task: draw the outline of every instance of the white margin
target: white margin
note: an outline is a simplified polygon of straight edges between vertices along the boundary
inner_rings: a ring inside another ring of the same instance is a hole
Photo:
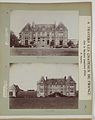
[[[46,115],[42,116],[0,116],[0,119],[27,119],[25,118],[30,119],[30,118],[33,119],[48,119],[46,118],[51,119],[57,119],[55,118],[62,119],[75,118],[83,118],[81,119],[86,118],[87,119],[88,118],[92,118],[92,115],[49,115],[45,116]]]
[[[95,88],[95,72],[94,74],[95,68],[95,33],[94,35],[95,31],[95,0],[0,0],[0,3],[64,3],[79,2],[92,2],[92,17],[93,15],[92,20],[93,21],[92,24],[93,28],[92,33],[92,55],[93,71],[93,83],[94,81],[93,88],[93,92],[94,90],[93,95],[93,100],[94,98],[93,103],[93,120],[95,120],[95,101],[94,103],[95,97],[95,90],[94,92]],[[69,118],[92,118],[92,115],[56,115],[52,116],[51,115],[47,116],[0,116],[0,120],[5,119],[5,120],[10,119],[14,119],[18,118],[16,119],[20,118],[18,119],[25,118],[23,119],[28,118],[26,119],[30,118],[32,119],[32,118],[36,119],[34,118],[43,119],[48,118],[53,119],[60,118],[58,119]]]
[[[94,0],[0,0],[1,3],[66,3],[71,2],[69,3],[74,2],[92,2]]]
[[[92,5],[92,64],[93,62],[92,66],[92,70],[93,76],[92,75],[93,81],[93,85],[92,83],[93,87],[93,99],[92,108],[93,106],[92,110],[93,120],[95,120],[95,0],[93,0]]]

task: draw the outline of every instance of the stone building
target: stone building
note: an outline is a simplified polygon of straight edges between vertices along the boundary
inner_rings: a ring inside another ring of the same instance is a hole
[[[19,90],[20,91],[21,90],[18,85],[13,84],[10,88],[9,91],[9,97],[16,97]]]
[[[23,98],[30,98],[37,97],[37,91],[33,90],[29,90],[25,91],[21,89],[20,89],[18,85],[13,84],[10,88],[9,91],[9,96],[10,98],[14,97]]]
[[[52,48],[56,47],[60,47],[60,46],[62,47],[63,45],[67,45],[68,37],[68,29],[64,25],[63,23],[55,24],[57,23],[53,24],[35,24],[33,21],[32,25],[28,23],[29,24],[26,24],[24,28],[23,28],[19,34],[19,40],[21,41],[21,45],[33,47],[40,48],[45,48],[43,47],[47,48],[54,47]]]
[[[76,96],[76,83],[70,75],[67,79],[66,76],[63,78],[57,78],[59,79],[52,78],[50,79],[46,77],[46,80],[43,76],[40,81],[37,82],[37,97],[44,97],[52,95],[59,96]]]
[[[19,38],[21,42],[22,45],[29,45],[32,40],[32,28],[30,24],[28,24],[30,23],[26,24],[24,28],[23,28],[19,34]]]
[[[37,91],[33,90],[29,90],[25,91],[19,91],[17,95],[18,98],[36,98],[37,96]]]

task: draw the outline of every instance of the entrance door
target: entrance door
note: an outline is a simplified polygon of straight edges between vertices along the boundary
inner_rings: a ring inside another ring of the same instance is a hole
[[[25,40],[25,45],[28,46],[28,40]]]
[[[63,45],[63,41],[61,39],[59,44],[62,45]]]

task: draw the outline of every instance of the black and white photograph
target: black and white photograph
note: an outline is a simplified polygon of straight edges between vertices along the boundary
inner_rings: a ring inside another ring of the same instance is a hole
[[[14,10],[11,12],[10,19],[10,55],[15,56],[78,56],[78,48],[79,44],[78,43],[79,39],[78,38],[79,28],[79,24],[78,19],[79,21],[79,15],[78,11],[73,11],[75,10],[69,11],[61,10],[57,11],[51,10],[28,10]]]
[[[9,83],[9,108],[12,109],[78,109],[78,90],[79,92],[78,85],[78,64],[56,64],[38,63],[12,63],[10,64]]]

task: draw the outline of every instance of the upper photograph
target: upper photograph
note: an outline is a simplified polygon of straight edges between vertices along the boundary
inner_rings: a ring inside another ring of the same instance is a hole
[[[79,13],[78,11],[74,11],[56,10],[58,11],[50,10],[27,10],[15,10],[11,12],[10,17],[10,55],[15,56],[78,56],[79,38],[78,39],[79,29]]]

